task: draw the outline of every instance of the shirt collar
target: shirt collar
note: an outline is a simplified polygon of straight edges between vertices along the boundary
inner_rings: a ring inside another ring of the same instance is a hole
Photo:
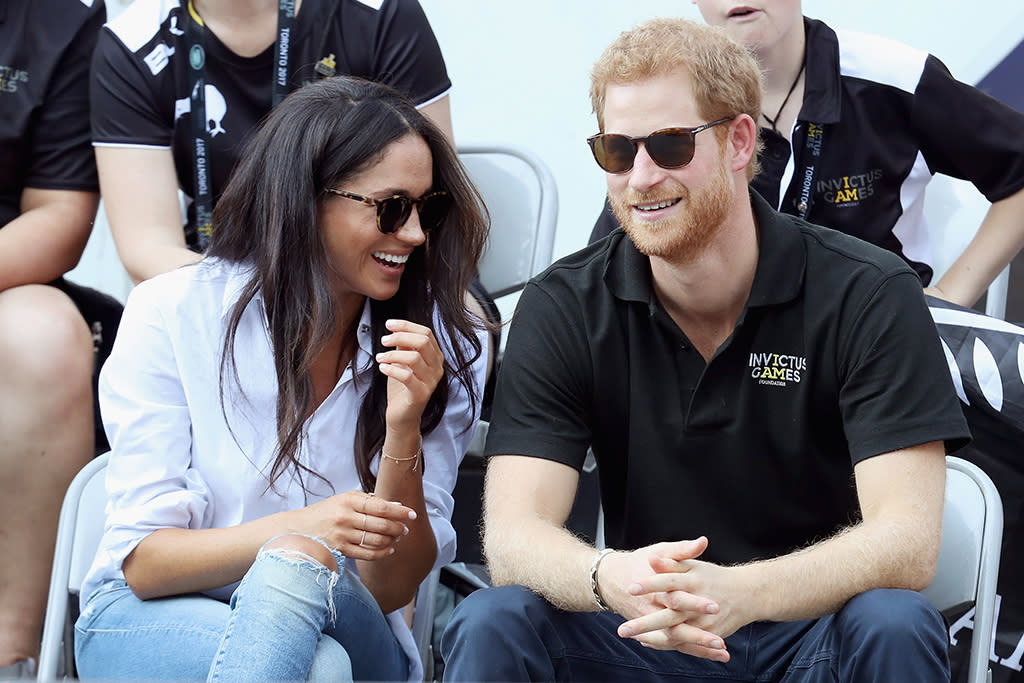
[[[781,304],[794,299],[801,289],[805,273],[806,255],[799,229],[793,224],[794,219],[777,212],[754,191],[750,190],[751,203],[759,237],[758,261],[747,307]],[[631,239],[620,228],[610,235],[603,272],[605,284],[617,299],[646,304],[652,312],[657,306],[652,284],[649,258],[637,250]]]
[[[803,283],[806,264],[806,252],[796,218],[777,212],[756,192],[751,189],[750,194],[752,209],[757,226],[759,243],[758,261],[747,307],[776,305],[790,301],[798,295]]]
[[[606,251],[603,275],[606,285],[614,296],[622,300],[647,304],[653,312],[655,305],[649,258],[637,250],[631,238],[621,228],[614,231],[609,238],[609,245]]]
[[[806,76],[803,99],[799,119],[821,124],[831,124],[839,121],[841,106],[839,45],[836,33],[823,22],[804,17],[806,48],[805,58]]]
[[[214,262],[215,266],[226,268],[229,272],[222,299],[221,318],[226,321],[229,317],[235,305],[241,297],[244,289],[254,273],[254,267],[250,264],[230,264],[217,259],[209,258],[208,261]],[[370,300],[367,296],[364,303],[357,329],[357,340],[359,348],[363,352],[360,357],[356,359],[359,372],[363,371],[374,354],[373,349]],[[246,308],[253,308],[258,311],[265,330],[267,326],[267,321],[263,303],[262,290],[258,289]]]

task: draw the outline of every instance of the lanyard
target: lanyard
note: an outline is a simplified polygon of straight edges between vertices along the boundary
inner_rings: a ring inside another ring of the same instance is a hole
[[[823,146],[824,134],[824,129],[822,125],[807,121],[805,136],[805,149],[802,158],[802,177],[800,181],[800,195],[796,205],[797,215],[800,219],[806,219],[813,202],[814,186]]]
[[[194,207],[199,249],[205,250],[209,243],[213,228],[212,219],[213,202],[212,189],[212,171],[209,158],[210,133],[206,113],[205,24],[195,9],[192,0],[188,0],[188,10],[191,20],[187,22],[189,75],[193,152]],[[279,0],[278,25],[272,83],[272,107],[276,106],[287,95],[291,34],[294,17],[295,0]]]

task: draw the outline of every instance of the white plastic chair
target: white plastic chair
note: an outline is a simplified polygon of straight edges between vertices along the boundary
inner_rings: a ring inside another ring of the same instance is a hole
[[[109,454],[105,453],[95,458],[76,475],[65,494],[60,516],[37,674],[37,681],[52,681],[60,677],[74,677],[74,629],[72,604],[77,604],[82,582],[91,565],[103,533],[107,497],[104,478]],[[430,632],[433,621],[433,608],[439,570],[434,570],[422,583],[417,593],[416,604],[427,607],[416,610],[412,626],[413,635],[425,665],[430,665]],[[429,677],[431,669],[425,668],[425,674]]]
[[[958,457],[947,456],[947,475],[942,537],[936,576],[930,586],[921,592],[941,611],[955,611],[973,603],[975,611],[967,680],[971,683],[984,683],[992,678],[988,658],[993,645],[996,616],[996,593],[1003,526],[1003,507],[998,491],[989,477],[977,466]]]
[[[495,299],[522,289],[529,278],[539,273],[551,263],[558,206],[557,191],[553,175],[541,159],[523,148],[506,145],[459,145],[458,154],[480,192],[492,219],[489,242],[480,267],[480,280]]]
[[[65,495],[60,514],[37,675],[38,681],[53,681],[59,676],[74,676],[74,625],[70,615],[76,613],[72,608],[77,602],[82,582],[91,564],[102,535],[105,517],[106,494],[104,476],[109,454],[105,453],[96,457],[75,476]]]

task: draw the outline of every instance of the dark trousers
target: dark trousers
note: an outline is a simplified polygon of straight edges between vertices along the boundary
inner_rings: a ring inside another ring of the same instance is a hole
[[[476,591],[458,606],[442,638],[445,681],[716,681],[841,681],[846,682],[949,681],[948,640],[944,622],[934,607],[919,593],[902,590],[873,590],[851,599],[837,614],[818,619],[787,623],[761,622],[748,625],[725,640],[732,659],[725,664],[674,652],[649,649],[632,640],[620,638],[615,631],[623,619],[612,613],[564,613],[519,585]]]

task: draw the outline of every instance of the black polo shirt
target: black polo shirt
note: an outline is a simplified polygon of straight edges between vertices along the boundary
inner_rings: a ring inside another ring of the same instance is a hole
[[[103,0],[0,0],[0,228],[20,215],[20,201],[23,188],[98,192],[99,188],[90,137],[88,92],[90,57],[105,16]]]
[[[654,297],[648,260],[622,231],[556,263],[526,286],[513,321],[498,383],[486,453],[536,456],[580,468],[591,444],[599,464],[608,543],[611,547],[630,549],[661,541],[709,536],[708,560],[726,564],[777,556],[826,537],[859,518],[852,466],[865,458],[930,441],[946,440],[948,452],[965,444],[969,436],[917,275],[896,256],[859,240],[775,212],[755,193],[751,193],[760,239],[759,261],[750,297],[733,333],[707,365]]]

